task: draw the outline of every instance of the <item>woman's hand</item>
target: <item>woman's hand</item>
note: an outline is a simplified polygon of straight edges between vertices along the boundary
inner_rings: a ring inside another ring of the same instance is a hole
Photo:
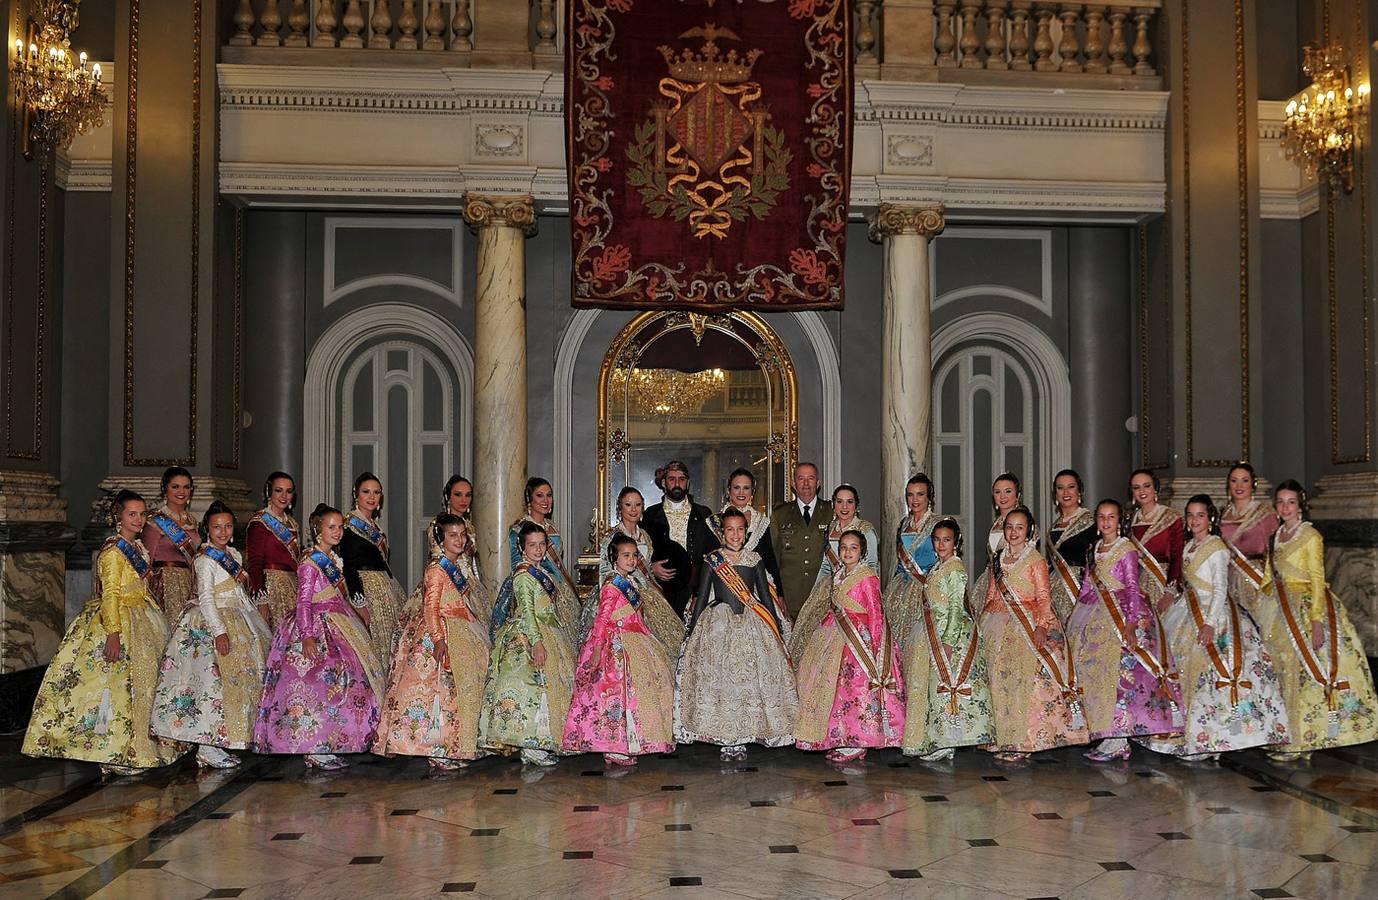
[[[274,626],[272,619],[270,608],[265,604],[259,604],[257,607],[258,612],[271,631]]]
[[[214,640],[216,654],[222,657],[228,655],[231,649],[230,639],[228,633],[223,633],[216,636]]]
[[[1035,628],[1034,635],[1034,640],[1035,644],[1041,647],[1047,643],[1049,633],[1047,626],[1039,626]]]
[[[1198,637],[1199,643],[1204,647],[1209,647],[1214,643],[1215,637],[1215,633],[1213,627],[1209,625],[1204,625],[1200,631]]]
[[[112,632],[107,635],[103,653],[104,660],[109,663],[113,663],[118,661],[122,658],[121,637],[120,632]]]
[[[533,664],[538,668],[544,668],[547,660],[547,650],[543,642],[539,642],[535,644],[532,653]]]
[[[438,665],[444,669],[450,669],[450,660],[448,650],[447,641],[443,638],[434,642],[434,655]]]
[[[651,566],[651,570],[656,579],[660,581],[668,581],[673,580],[676,574],[676,570],[663,561],[654,562]]]
[[[309,660],[313,662],[317,659],[318,651],[316,637],[307,637],[302,640],[302,654]]]
[[[1320,622],[1314,622],[1312,626],[1312,633],[1311,638],[1313,646],[1316,650],[1320,650],[1326,643],[1326,638],[1324,628]]]

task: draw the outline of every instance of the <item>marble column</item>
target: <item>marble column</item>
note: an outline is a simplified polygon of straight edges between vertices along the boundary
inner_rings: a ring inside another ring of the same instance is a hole
[[[883,203],[871,220],[870,238],[884,242],[885,272],[882,377],[882,479],[884,498],[869,508],[880,510],[881,562],[887,572],[893,564],[893,546],[884,536],[892,534],[904,512],[900,501],[905,481],[914,473],[927,470],[930,459],[932,373],[929,242],[944,229],[944,209],[940,206],[905,206]]]
[[[1311,500],[1311,519],[1324,538],[1326,546],[1325,567],[1330,586],[1342,600],[1369,657],[1378,657],[1378,472],[1367,471],[1325,475],[1318,479],[1316,496]]]
[[[527,407],[524,240],[536,230],[534,200],[529,196],[486,196],[470,194],[464,198],[463,216],[478,236],[475,347],[475,455],[474,475],[476,498],[474,515],[483,574],[494,585],[507,574],[506,530],[523,512],[523,491],[527,473]]]

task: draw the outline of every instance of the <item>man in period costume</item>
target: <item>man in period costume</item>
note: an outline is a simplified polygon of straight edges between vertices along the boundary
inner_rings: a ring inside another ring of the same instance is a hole
[[[791,618],[796,616],[807,599],[817,577],[827,542],[827,530],[832,519],[831,503],[818,497],[819,482],[818,469],[813,463],[801,462],[795,468],[793,479],[795,499],[776,506],[771,513],[770,536],[781,574],[781,590]]]
[[[651,570],[666,598],[678,614],[682,614],[698,584],[698,577],[704,555],[718,548],[719,544],[709,524],[712,512],[708,507],[695,503],[689,491],[690,480],[687,468],[681,461],[671,461],[657,473],[656,484],[665,493],[662,502],[645,509],[641,525],[652,538]]]

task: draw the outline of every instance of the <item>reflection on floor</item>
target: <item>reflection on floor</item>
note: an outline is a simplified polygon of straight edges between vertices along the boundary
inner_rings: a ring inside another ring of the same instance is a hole
[[[1138,750],[1128,763],[1092,766],[1073,750],[1051,753],[1022,768],[1002,768],[983,752],[964,752],[951,764],[922,764],[889,751],[842,772],[815,755],[789,750],[755,751],[745,763],[723,769],[713,748],[688,746],[672,757],[651,758],[621,778],[605,772],[596,755],[563,760],[553,771],[524,770],[512,761],[488,760],[460,773],[433,779],[419,762],[362,758],[341,774],[308,775],[298,759],[251,757],[239,773],[198,773],[189,761],[142,778],[101,782],[93,766],[35,761],[18,756],[16,739],[0,739],[0,897],[9,898],[383,898],[395,900],[456,894],[521,898],[705,897],[908,898],[928,897],[1217,898],[1378,896],[1378,745],[1318,756],[1308,768],[1276,769],[1255,753],[1217,765],[1189,766]]]

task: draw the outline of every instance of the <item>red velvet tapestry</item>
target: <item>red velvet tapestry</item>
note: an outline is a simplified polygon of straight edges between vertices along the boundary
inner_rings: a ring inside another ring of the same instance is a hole
[[[675,308],[697,311],[841,309],[852,131],[851,0],[567,0],[566,43],[566,125],[573,256],[573,304],[577,307],[656,309]]]

